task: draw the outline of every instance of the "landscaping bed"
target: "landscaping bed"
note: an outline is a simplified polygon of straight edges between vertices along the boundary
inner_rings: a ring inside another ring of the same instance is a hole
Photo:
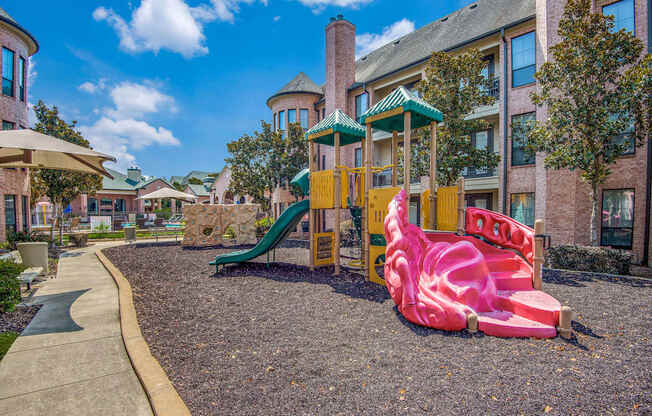
[[[0,360],[2,359],[12,344],[19,335],[28,325],[39,310],[41,306],[37,304],[36,306],[18,307],[10,312],[0,313]]]
[[[277,264],[251,263],[230,268],[215,276],[215,268],[207,264],[216,255],[233,249],[186,250],[177,245],[114,247],[103,251],[131,282],[139,324],[149,347],[194,415],[233,414],[649,414],[652,410],[652,379],[648,373],[652,365],[652,281],[553,271],[544,273],[544,289],[577,312],[572,325],[575,332],[572,340],[503,339],[465,332],[448,332],[416,326],[402,318],[384,287],[364,281],[359,274],[345,273],[339,277],[330,276],[328,268],[311,274],[307,267],[288,263],[307,264],[308,254],[306,248],[277,248]]]

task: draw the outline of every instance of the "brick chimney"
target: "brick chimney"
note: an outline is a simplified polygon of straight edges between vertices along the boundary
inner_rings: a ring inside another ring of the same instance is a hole
[[[345,112],[349,113],[347,106],[347,89],[355,82],[355,26],[340,14],[335,18],[331,18],[329,23],[326,27],[326,79],[325,90],[326,112],[327,116],[336,109],[340,109]]]
[[[141,169],[135,166],[133,166],[127,169],[127,176],[129,180],[136,182],[140,182],[142,175]]]

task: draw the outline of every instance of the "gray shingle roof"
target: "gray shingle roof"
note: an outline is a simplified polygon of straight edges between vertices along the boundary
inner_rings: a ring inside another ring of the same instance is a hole
[[[450,49],[464,42],[485,36],[507,25],[527,19],[535,15],[535,0],[479,0],[472,4],[460,9],[376,50],[356,61],[356,82],[360,83],[372,81],[388,74],[426,59],[435,51],[441,51]]]
[[[107,168],[106,170],[115,178],[111,179],[103,177],[102,189],[109,190],[114,190],[135,191],[157,180],[161,180],[165,183],[171,186],[164,178],[147,178],[142,175],[139,181],[134,181],[128,178],[128,176],[120,172]]]
[[[0,7],[0,21],[14,27],[20,31],[25,37],[27,43],[30,56],[36,53],[39,49],[39,45],[37,41],[31,33],[17,23],[4,9]]]
[[[210,194],[210,190],[206,188],[206,186],[205,185],[193,184],[188,184],[187,187],[197,196],[209,196]]]
[[[0,16],[1,16],[12,21],[12,22],[16,23],[16,22],[1,6],[0,8]]]
[[[300,72],[298,75],[276,93],[267,100],[267,104],[273,98],[281,95],[295,93],[312,93],[322,95],[323,93],[323,88],[319,86],[313,81],[304,73]]]

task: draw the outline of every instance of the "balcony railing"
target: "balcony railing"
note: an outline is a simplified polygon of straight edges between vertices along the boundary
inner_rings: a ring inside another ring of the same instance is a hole
[[[500,81],[498,77],[494,77],[496,78],[488,79],[487,82],[487,94],[493,97],[497,100],[500,98]]]
[[[496,170],[492,169],[480,168],[482,169],[474,168],[465,168],[461,174],[466,178],[476,178],[489,177],[496,176]]]

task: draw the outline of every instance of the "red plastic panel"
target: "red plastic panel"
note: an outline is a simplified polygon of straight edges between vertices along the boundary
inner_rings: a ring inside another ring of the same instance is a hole
[[[526,225],[522,224],[507,216],[496,212],[474,207],[466,207],[465,228],[465,233],[483,237],[490,242],[499,246],[516,250],[531,264],[533,263],[534,247],[534,230]]]
[[[452,233],[424,233],[420,228],[409,223],[405,192],[401,190],[389,205],[384,224],[387,243],[384,271],[386,285],[399,311],[412,323],[447,330],[460,330],[466,327],[467,316],[472,313],[478,316],[479,329],[490,335],[517,337],[529,336],[542,337],[555,337],[560,303],[548,294],[531,289],[531,267],[514,252],[499,249],[470,236],[458,236]],[[496,222],[500,227],[511,225],[504,222]],[[501,286],[511,290],[500,290]]]

